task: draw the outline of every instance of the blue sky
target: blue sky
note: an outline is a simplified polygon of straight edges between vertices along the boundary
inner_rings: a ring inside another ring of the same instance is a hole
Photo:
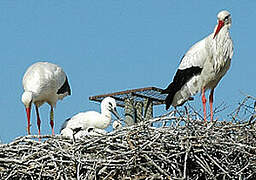
[[[22,78],[27,68],[32,64],[38,61],[47,61],[55,63],[63,67],[68,76],[72,90],[72,96],[66,98],[62,101],[59,101],[55,110],[55,132],[58,132],[60,127],[64,120],[81,111],[92,110],[99,111],[99,104],[88,101],[89,96],[129,89],[153,86],[161,88],[165,88],[172,79],[182,56],[192,45],[212,32],[217,21],[216,16],[220,10],[226,9],[232,13],[231,35],[234,43],[234,53],[231,68],[216,89],[214,107],[224,102],[230,111],[218,114],[219,118],[226,119],[228,114],[243,97],[242,92],[255,96],[255,72],[256,60],[254,56],[256,35],[255,11],[256,1],[245,0],[241,1],[234,0],[226,1],[211,1],[199,0],[195,1],[177,0],[165,0],[161,1],[151,0],[127,0],[123,1],[111,0],[93,1],[85,0],[69,1],[65,0],[59,1],[36,1],[0,0],[0,52],[1,65],[0,112],[1,116],[0,137],[2,142],[9,142],[18,136],[26,135],[26,126],[27,122],[24,107],[21,102],[22,86]],[[40,109],[42,124],[42,134],[50,134],[49,115],[49,107],[46,103]],[[37,135],[35,112],[33,107],[32,114],[32,133]],[[202,105],[198,95],[192,104],[200,110]],[[154,112],[158,115],[165,113],[164,106],[159,106]]]

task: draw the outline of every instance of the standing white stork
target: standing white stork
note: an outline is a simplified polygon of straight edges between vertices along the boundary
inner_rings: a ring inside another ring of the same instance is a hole
[[[25,106],[27,115],[28,126],[27,129],[29,135],[30,133],[30,116],[31,106],[33,102],[35,104],[37,119],[38,133],[40,136],[40,122],[41,122],[38,108],[46,102],[51,106],[50,119],[50,123],[52,130],[52,134],[54,134],[54,115],[53,108],[55,108],[58,100],[63,98],[68,95],[71,95],[71,91],[66,74],[65,73],[62,68],[55,64],[47,62],[37,62],[29,67],[26,72],[23,78],[23,84],[24,92],[22,95],[22,101]]]
[[[86,130],[88,128],[100,129],[104,129],[108,127],[110,125],[111,121],[111,113],[113,113],[119,120],[120,118],[116,110],[116,102],[114,98],[110,97],[107,97],[102,100],[101,105],[101,113],[95,111],[91,111],[83,112],[77,114],[71,118],[67,119],[64,123],[61,128],[61,134],[65,136],[70,136],[70,130],[73,131],[74,135],[80,131]]]
[[[166,110],[168,110],[171,105],[175,107],[183,104],[199,91],[201,91],[202,95],[202,99],[204,112],[204,121],[206,121],[206,103],[205,92],[207,89],[211,89],[209,98],[211,115],[211,122],[213,119],[213,111],[212,107],[214,90],[218,83],[228,70],[230,66],[232,55],[233,57],[233,44],[231,38],[229,34],[229,30],[231,25],[231,16],[229,12],[225,10],[219,12],[217,16],[218,19],[218,23],[215,28],[214,32],[191,47],[183,57],[181,61],[178,69],[174,77],[173,82],[161,93],[168,94],[165,101],[166,105]]]

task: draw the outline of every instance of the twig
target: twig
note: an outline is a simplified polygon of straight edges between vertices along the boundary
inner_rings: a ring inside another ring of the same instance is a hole
[[[32,135],[19,137],[8,144],[0,144],[0,179],[109,179],[177,179],[181,180],[190,179],[255,179],[256,159],[255,99],[248,96],[238,107],[232,114],[233,122],[227,121],[215,121],[206,125],[202,123],[201,114],[189,105],[187,109],[175,110],[164,116],[155,118],[130,126],[99,136],[89,136],[75,141],[58,135],[54,136],[48,135]],[[169,122],[159,128],[150,126],[154,123],[163,123]],[[41,142],[37,141],[40,136]],[[241,113],[245,110],[244,114]]]

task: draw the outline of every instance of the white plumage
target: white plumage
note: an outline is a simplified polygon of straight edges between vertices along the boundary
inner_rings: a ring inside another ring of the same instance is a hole
[[[204,119],[206,122],[206,103],[205,92],[207,89],[211,89],[210,98],[211,120],[213,119],[212,106],[214,89],[217,85],[221,79],[226,73],[230,67],[231,59],[233,55],[233,44],[231,38],[229,34],[229,29],[231,25],[231,14],[225,10],[218,13],[218,24],[215,28],[213,33],[208,36],[191,47],[182,59],[180,64],[178,70],[175,75],[173,81],[162,93],[167,93],[168,95],[165,102],[166,104],[166,109],[168,109],[171,105],[175,107],[183,104],[199,91],[203,92],[202,93],[202,99],[204,107]]]
[[[73,131],[73,135],[88,128],[103,129],[107,128],[110,125],[111,121],[111,113],[113,113],[119,120],[120,118],[116,110],[116,100],[110,97],[107,97],[102,100],[101,105],[101,113],[93,111],[82,112],[77,114],[71,118],[66,120],[62,126],[61,130],[61,134],[65,136],[71,136],[65,132],[69,132]]]
[[[90,136],[98,136],[105,135],[107,134],[107,130],[106,132],[105,130],[91,127],[89,127],[83,130],[79,130],[78,132],[74,132],[73,130],[69,128],[65,128],[61,131],[61,135],[75,140],[84,138]]]
[[[40,136],[40,119],[39,112],[38,108],[46,102],[51,106],[50,118],[50,122],[52,130],[52,134],[54,134],[53,110],[56,106],[57,101],[64,98],[66,96],[71,94],[70,86],[69,86],[67,77],[65,73],[62,68],[55,64],[47,62],[37,62],[29,67],[25,73],[23,79],[23,84],[24,92],[22,95],[22,101],[25,106],[27,114],[28,124],[28,134],[30,134],[30,116],[31,106],[33,102],[35,105],[37,117],[38,132]]]

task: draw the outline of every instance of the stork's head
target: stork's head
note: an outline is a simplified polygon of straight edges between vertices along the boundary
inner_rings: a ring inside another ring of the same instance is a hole
[[[222,11],[220,11],[217,16],[218,20],[217,21],[218,25],[215,31],[213,39],[214,37],[215,39],[215,37],[219,32],[223,26],[227,26],[229,28],[231,25],[231,15],[228,11],[224,10]]]
[[[22,98],[21,99],[24,105],[25,105],[27,117],[28,125],[28,127],[27,131],[28,129],[28,134],[30,134],[30,119],[31,105],[33,100],[33,96],[32,92],[26,92],[26,91],[22,94]]]
[[[122,124],[121,121],[117,120],[115,120],[112,125],[113,129],[116,130],[122,128]]]
[[[62,136],[68,137],[72,139],[73,137],[73,133],[74,133],[72,129],[68,128],[63,128],[65,129],[62,129],[60,133],[61,133]]]
[[[101,107],[102,111],[104,109],[106,109],[112,113],[119,119],[120,119],[120,117],[118,113],[117,114],[116,105],[117,107],[115,99],[111,97],[106,97],[106,99],[105,97],[101,103]]]

